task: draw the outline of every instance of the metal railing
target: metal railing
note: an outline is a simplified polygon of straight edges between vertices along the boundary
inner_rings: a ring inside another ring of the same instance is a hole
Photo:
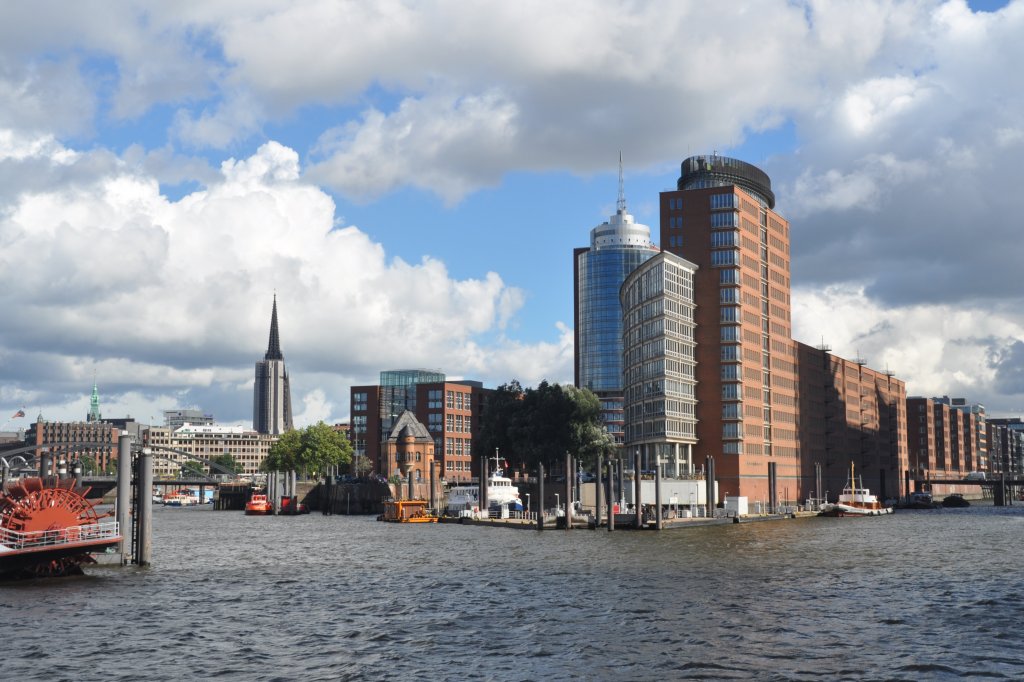
[[[118,522],[113,521],[42,531],[19,532],[0,527],[0,553],[7,551],[49,546],[53,546],[98,540],[114,539],[119,536]]]

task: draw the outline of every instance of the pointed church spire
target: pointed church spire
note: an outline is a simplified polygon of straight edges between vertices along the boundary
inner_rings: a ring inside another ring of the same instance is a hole
[[[620,150],[619,159],[619,182],[618,191],[617,212],[624,215],[627,211],[624,189],[623,169],[622,160],[622,154]]]
[[[276,304],[276,294],[275,292],[273,303],[269,342],[267,351],[265,355],[265,360],[284,360],[283,355],[281,351],[280,344]]]
[[[94,383],[90,400],[90,410],[86,420],[89,422],[97,422],[101,421],[101,416],[99,404],[98,386],[96,380],[95,371],[94,374]]]

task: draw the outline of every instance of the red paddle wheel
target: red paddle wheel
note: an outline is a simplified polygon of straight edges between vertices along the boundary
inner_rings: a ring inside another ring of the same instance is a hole
[[[61,576],[81,573],[81,564],[94,562],[89,553],[97,548],[83,545],[93,536],[101,519],[111,516],[112,512],[98,514],[93,506],[97,503],[85,499],[89,489],[75,490],[75,479],[64,479],[49,485],[39,478],[26,478],[7,482],[0,496],[0,541],[18,539],[30,547],[36,556],[22,558],[14,564],[16,574],[32,576]]]

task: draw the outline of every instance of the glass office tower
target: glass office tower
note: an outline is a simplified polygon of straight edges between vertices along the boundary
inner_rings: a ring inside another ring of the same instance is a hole
[[[622,314],[619,296],[620,288],[628,275],[640,265],[660,252],[652,242],[650,227],[636,223],[626,209],[620,165],[619,193],[617,213],[591,231],[590,247],[574,249],[575,383],[577,387],[591,389],[601,400],[603,422],[620,446],[624,442]]]

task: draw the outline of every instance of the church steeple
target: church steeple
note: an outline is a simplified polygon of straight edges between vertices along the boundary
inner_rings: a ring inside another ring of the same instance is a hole
[[[99,402],[98,387],[96,382],[95,373],[94,376],[94,383],[90,400],[90,409],[87,418],[87,422],[97,422],[101,421],[101,416]]]
[[[276,294],[275,292],[273,302],[272,315],[268,348],[264,360],[284,360],[283,355],[281,351],[280,344],[276,304]]]

